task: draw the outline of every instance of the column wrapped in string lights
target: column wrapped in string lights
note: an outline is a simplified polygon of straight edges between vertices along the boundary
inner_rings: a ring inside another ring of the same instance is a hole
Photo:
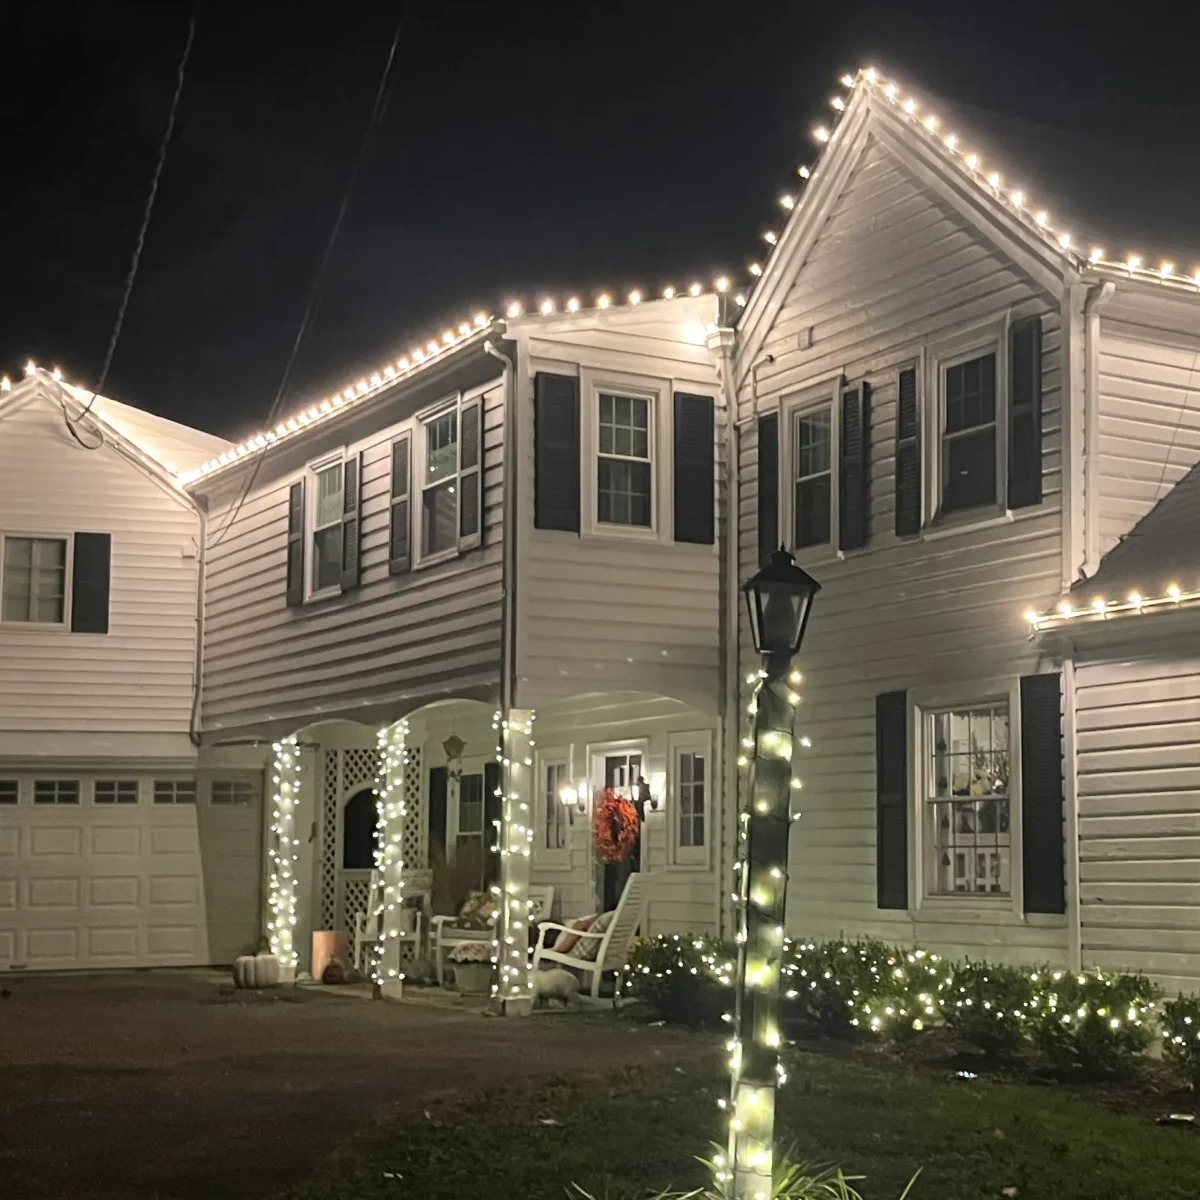
[[[404,976],[400,956],[400,941],[403,898],[403,841],[407,812],[404,796],[405,773],[408,762],[407,740],[408,724],[403,719],[378,730],[379,770],[376,790],[378,816],[375,860],[381,886],[375,916],[378,923],[378,938],[373,954],[370,977],[384,996],[401,996]]]
[[[276,955],[284,972],[294,972],[299,961],[293,941],[297,922],[297,865],[300,842],[296,835],[296,810],[300,799],[301,777],[300,752],[296,737],[291,736],[273,744],[271,766],[273,793],[269,853],[268,916],[267,931],[272,953]]]
[[[492,992],[494,1006],[501,1014],[526,1015],[532,1010],[529,973],[530,873],[533,832],[532,820],[533,710],[510,709],[507,716],[497,711],[493,724],[499,735],[497,756],[501,769],[500,787],[501,817],[497,828],[500,863],[499,903],[493,945],[493,959],[496,969]]]
[[[729,1042],[731,1085],[728,1156],[715,1162],[717,1181],[732,1200],[768,1200],[772,1193],[775,1093],[783,1077],[780,1048],[779,1016],[791,810],[793,740],[798,676],[791,670],[819,584],[795,564],[782,546],[767,566],[744,586],[755,648],[764,658],[751,704],[754,721],[746,807],[740,816],[736,927],[738,950],[733,1036]]]

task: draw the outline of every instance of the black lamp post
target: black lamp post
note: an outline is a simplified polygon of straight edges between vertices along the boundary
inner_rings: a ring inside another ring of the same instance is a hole
[[[733,1200],[765,1200],[772,1192],[775,1091],[783,1076],[780,1055],[779,1009],[788,863],[788,838],[792,821],[790,806],[795,706],[799,703],[791,661],[802,644],[813,600],[820,586],[782,547],[744,587],[755,649],[763,658],[751,707],[755,719],[747,785],[748,804],[740,814],[740,849],[736,884],[738,953],[733,1040],[730,1059],[731,1091],[728,1159],[718,1164],[718,1180]]]

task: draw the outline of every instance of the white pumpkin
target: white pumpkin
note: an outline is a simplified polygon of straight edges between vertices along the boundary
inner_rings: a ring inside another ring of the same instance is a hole
[[[233,974],[235,986],[242,988],[266,988],[279,986],[281,979],[280,965],[277,957],[269,953],[260,953],[256,955],[240,956],[235,960]]]

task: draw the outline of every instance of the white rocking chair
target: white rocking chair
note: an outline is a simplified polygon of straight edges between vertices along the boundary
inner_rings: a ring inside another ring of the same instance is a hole
[[[367,960],[371,949],[378,943],[382,927],[382,920],[385,907],[383,880],[378,869],[371,872],[365,912],[359,912],[353,915],[353,965],[364,975],[370,975],[370,964]],[[420,955],[422,915],[419,910],[413,909],[413,926],[411,930],[402,930],[398,936],[399,942],[411,945],[413,957]]]
[[[550,963],[591,975],[591,996],[598,1000],[601,978],[607,972],[616,972],[618,987],[625,972],[634,937],[639,927],[645,923],[648,907],[651,876],[635,872],[628,877],[613,917],[607,928],[599,933],[577,930],[567,925],[545,922],[539,926],[539,937],[531,968],[536,971],[541,963]],[[593,959],[586,959],[545,947],[546,934],[552,930],[599,942]]]
[[[432,917],[433,948],[437,981],[440,985],[444,980],[445,960],[448,953],[456,944],[467,942],[485,942],[491,945],[494,935],[492,926],[485,930],[458,927],[454,925],[455,917],[448,914]],[[531,885],[528,890],[531,923],[552,915],[555,892],[554,887]]]

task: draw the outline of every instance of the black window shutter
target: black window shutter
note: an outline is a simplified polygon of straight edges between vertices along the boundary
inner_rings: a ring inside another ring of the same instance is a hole
[[[298,606],[304,603],[305,544],[305,480],[299,480],[291,485],[289,491],[287,564],[286,587],[286,602],[288,606]]]
[[[758,518],[758,545],[760,566],[765,564],[780,545],[779,530],[779,421],[777,413],[758,418],[758,481],[757,486]]]
[[[347,460],[343,465],[342,566],[341,570],[340,587],[343,592],[358,587],[361,579],[361,541],[362,475],[363,455],[359,454]]]
[[[499,763],[490,762],[484,764],[484,793],[483,804],[484,826],[484,844],[488,848],[485,871],[485,883],[489,886],[499,882],[501,857],[500,850],[500,838],[502,830],[498,828],[495,823],[502,820],[501,774]]]
[[[1010,397],[1008,453],[1008,509],[1015,509],[1039,504],[1042,499],[1042,333],[1040,317],[1034,317],[1014,323],[1010,331]]]
[[[898,536],[910,536],[920,532],[921,520],[921,460],[917,371],[914,366],[899,371],[896,428],[895,469],[895,531]]]
[[[396,575],[408,572],[411,566],[410,535],[410,435],[406,432],[392,443],[389,551],[389,574]]]
[[[906,909],[908,905],[908,704],[905,690],[876,695],[876,712],[877,839],[876,846],[877,907],[884,909]]]
[[[839,457],[839,548],[844,551],[866,546],[869,536],[870,471],[870,385],[863,381],[859,386],[844,390],[841,395],[841,433]]]
[[[447,816],[448,774],[446,766],[430,768],[428,776],[429,826],[429,849],[431,862],[435,857],[435,851],[439,851],[448,858],[449,850],[447,843]]]
[[[109,632],[110,612],[111,534],[105,533],[79,532],[74,534],[71,594],[71,631],[81,633],[105,634]]]
[[[713,397],[704,395],[676,393],[674,397],[674,484],[673,488],[674,540],[678,542],[712,545],[715,540],[715,413]]]
[[[576,377],[539,372],[535,378],[535,528],[575,532],[580,532],[580,410],[579,381]]]
[[[459,550],[467,550],[478,547],[481,543],[482,515],[483,425],[483,407],[481,397],[462,406],[460,419],[459,504]]]
[[[1065,872],[1063,810],[1063,755],[1061,721],[1061,678],[1059,672],[1022,677],[1020,684],[1022,856],[1023,868],[1024,911],[1034,913],[1061,914],[1065,912]]]

